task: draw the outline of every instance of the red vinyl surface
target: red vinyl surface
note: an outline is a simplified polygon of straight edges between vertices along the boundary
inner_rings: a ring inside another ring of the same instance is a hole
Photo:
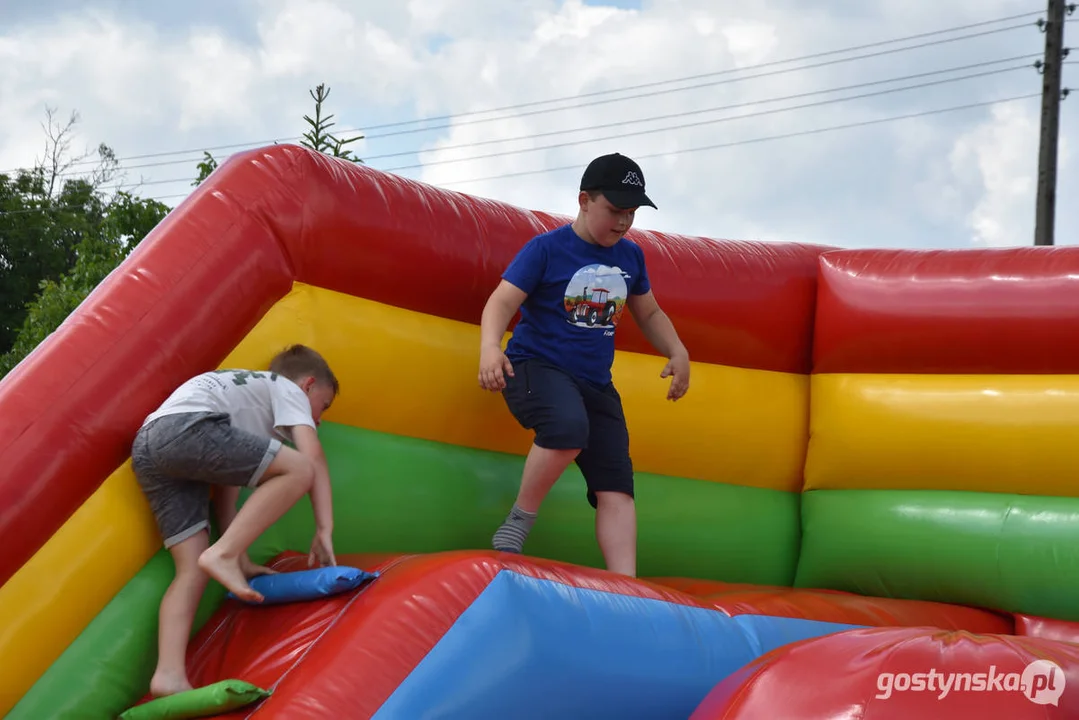
[[[690,720],[850,720],[908,720],[921,717],[954,720],[984,720],[991,717],[1017,720],[1079,717],[1079,647],[1044,639],[930,630],[926,628],[877,628],[849,631],[795,643],[772,651],[720,682],[700,705]],[[1039,683],[1063,691],[1062,695],[1042,689],[1036,704],[1017,688],[1029,663],[1039,660],[1055,662],[1058,668],[1047,668]],[[977,690],[977,678],[957,674],[982,674],[986,690]],[[1058,704],[1044,704],[1050,694],[1057,695]],[[1005,680],[1000,685],[993,678]]]
[[[264,231],[254,216],[235,217],[232,206],[206,194],[200,204],[172,212],[153,232],[159,237],[170,236],[180,241],[154,242],[152,238],[136,249],[124,264],[107,278],[67,321],[0,382],[0,548],[0,584],[7,581],[130,454],[131,442],[144,417],[188,376],[215,366],[291,285],[291,272],[277,246],[262,241]]]
[[[815,328],[814,373],[982,373],[1019,374],[1079,372],[1079,246],[952,250],[846,250],[829,252],[820,257],[820,283]]]
[[[108,280],[52,335],[0,383],[0,541],[0,585],[21,567],[129,454],[131,440],[143,418],[183,379],[216,366],[295,280],[419,311],[477,323],[485,300],[515,251],[532,235],[566,220],[433,188],[293,146],[281,145],[234,155],[162,222]],[[655,291],[696,360],[780,371],[808,372],[818,248],[766,243],[738,243],[634,232],[646,255]],[[653,352],[631,322],[618,335],[621,349]]]
[[[1014,614],[1015,634],[1019,635],[1049,639],[1079,644],[1079,623],[1068,621],[1022,614]]]
[[[228,600],[191,641],[188,666],[191,683],[201,685],[235,677],[275,691],[271,698],[258,706],[256,717],[294,720],[371,717],[501,569],[569,585],[679,603],[695,607],[706,607],[691,596],[597,570],[529,557],[519,560],[491,551],[462,551],[427,555],[345,555],[337,558],[340,564],[383,572],[365,591],[312,602],[252,609]],[[284,571],[306,568],[306,557],[289,551],[270,565]],[[250,709],[223,716],[235,720],[253,715]]]
[[[950,630],[964,630],[977,633],[1013,633],[1014,627],[1011,615],[958,605],[926,601],[862,596],[842,591],[744,585],[711,581],[670,578],[655,581],[699,598],[704,602],[731,615],[751,614],[798,618],[829,622],[873,626],[927,626]]]
[[[272,698],[257,707],[258,718],[371,717],[502,569],[578,587],[673,602],[692,607],[714,607],[729,614],[767,614],[855,624],[883,617],[907,623],[954,623],[989,629],[992,621],[958,607],[861,597],[833,591],[792,591],[776,603],[784,588],[702,582],[676,578],[635,580],[592,569],[529,557],[516,558],[491,551],[463,551],[424,555],[369,554],[340,556],[339,564],[381,571],[381,576],[363,591],[311,602],[253,608],[228,600],[191,641],[188,664],[189,676],[196,686],[236,677],[274,691]],[[270,564],[281,571],[304,569],[307,556],[287,551]],[[720,589],[713,597],[701,597],[675,588],[683,588],[700,593]],[[252,716],[251,708],[227,716],[235,720]],[[843,602],[829,604],[828,597],[842,598]]]

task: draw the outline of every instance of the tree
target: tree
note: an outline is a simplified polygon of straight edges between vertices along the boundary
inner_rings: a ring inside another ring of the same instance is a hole
[[[197,164],[198,174],[197,178],[192,184],[194,187],[199,185],[219,166],[216,160],[209,151],[204,151],[204,157],[203,161]]]
[[[75,157],[70,156],[71,133],[79,118],[75,112],[63,127],[54,118],[54,109],[46,108],[47,119],[45,153],[32,168],[18,171],[14,176],[0,174],[0,351],[10,346],[27,312],[26,306],[44,279],[57,277],[72,267],[76,259],[75,248],[89,226],[100,221],[105,205],[93,189],[114,177],[117,167],[115,156],[106,145],[97,148],[98,162],[84,177],[66,177],[75,164],[86,164],[91,152]]]
[[[165,204],[120,190],[109,197],[101,186],[117,176],[118,163],[112,150],[102,143],[96,150],[97,164],[80,177],[70,172],[96,153],[88,152],[74,158],[70,153],[70,135],[79,118],[75,112],[63,127],[53,121],[53,109],[46,109],[49,120],[45,157],[28,170],[20,170],[14,178],[0,174],[0,349],[6,350],[0,357],[0,378],[49,335],[170,210]]]
[[[306,115],[302,118],[307,122],[311,129],[302,135],[301,145],[325,154],[360,164],[365,162],[350,150],[344,150],[344,146],[365,138],[363,134],[342,140],[328,131],[336,123],[330,122],[334,115],[322,116],[323,104],[329,97],[330,88],[321,82],[314,90],[308,90],[315,103],[315,118]],[[197,166],[198,174],[192,185],[199,186],[219,165],[210,152],[204,152],[204,158]]]
[[[322,105],[329,96],[330,89],[322,83],[309,93],[315,101],[315,120],[306,114],[303,119],[311,126],[311,130],[304,134],[301,144],[320,152],[358,163],[363,164],[363,160],[355,156],[348,150],[342,150],[343,146],[364,138],[362,134],[351,138],[342,140],[328,132],[328,128],[336,124],[328,121],[335,116],[331,114],[322,119]]]
[[[111,149],[105,144],[74,158],[70,153],[72,127],[79,121],[75,112],[64,127],[54,121],[54,110],[47,107],[48,122],[45,157],[31,169],[19,171],[13,178],[0,174],[0,350],[11,348],[0,356],[0,379],[68,317],[99,283],[105,279],[170,211],[164,203],[119,190],[109,197],[102,186],[117,177],[120,165]],[[333,114],[323,116],[323,106],[331,92],[323,83],[309,92],[315,103],[314,117],[303,116],[309,127],[300,144],[327,155],[362,164],[363,160],[344,147],[365,137],[361,134],[344,140],[331,133]],[[204,153],[193,185],[199,186],[219,164],[209,151]],[[80,177],[74,169],[87,165],[96,152],[97,164]]]

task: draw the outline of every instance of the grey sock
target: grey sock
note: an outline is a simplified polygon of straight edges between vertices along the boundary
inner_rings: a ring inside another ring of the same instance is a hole
[[[521,553],[526,539],[538,514],[524,511],[515,504],[504,522],[495,533],[492,539],[493,548],[499,551],[515,553]]]

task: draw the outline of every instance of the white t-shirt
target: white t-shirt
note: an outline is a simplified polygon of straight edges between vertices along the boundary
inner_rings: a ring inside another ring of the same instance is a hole
[[[146,418],[144,425],[165,415],[189,412],[213,412],[228,413],[233,426],[262,436],[271,436],[275,433],[292,442],[290,427],[298,425],[306,425],[315,428],[309,399],[299,386],[287,378],[267,371],[221,370],[201,374],[180,385],[164,402],[161,406]]]

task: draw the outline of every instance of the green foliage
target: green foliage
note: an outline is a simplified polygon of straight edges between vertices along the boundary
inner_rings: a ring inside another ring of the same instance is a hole
[[[330,122],[333,114],[322,117],[322,105],[330,95],[330,89],[322,83],[309,93],[315,101],[315,119],[305,114],[304,119],[312,128],[303,135],[302,145],[323,153],[354,162],[363,163],[361,159],[357,157],[349,150],[342,150],[343,146],[364,138],[363,134],[347,139],[340,139],[327,131],[336,123]]]
[[[204,159],[196,166],[198,170],[198,175],[196,179],[191,185],[198,186],[209,177],[209,176],[218,166],[217,162],[210,152],[204,150]]]
[[[17,330],[11,349],[0,357],[0,377],[6,374],[61,324],[124,259],[130,252],[168,213],[169,208],[159,201],[138,198],[123,191],[106,201],[98,194],[90,194],[80,213],[65,208],[67,222],[58,229],[71,240],[71,266],[59,275],[40,280],[37,295],[26,306],[21,326]]]
[[[10,349],[0,356],[0,379],[58,327],[170,211],[165,204],[123,191],[108,197],[100,188],[121,168],[114,152],[105,143],[77,158],[70,154],[70,134],[79,117],[73,112],[65,126],[53,121],[54,109],[46,108],[48,119],[45,157],[31,169],[22,170],[12,177],[0,174],[0,350]],[[322,83],[309,93],[315,101],[314,117],[303,116],[311,129],[303,135],[301,144],[327,155],[362,164],[363,160],[344,147],[365,137],[340,138],[331,133],[333,114],[324,115],[323,105],[331,91]],[[201,185],[219,166],[211,152],[204,152],[193,186]],[[96,154],[98,165],[77,178],[70,170]]]

